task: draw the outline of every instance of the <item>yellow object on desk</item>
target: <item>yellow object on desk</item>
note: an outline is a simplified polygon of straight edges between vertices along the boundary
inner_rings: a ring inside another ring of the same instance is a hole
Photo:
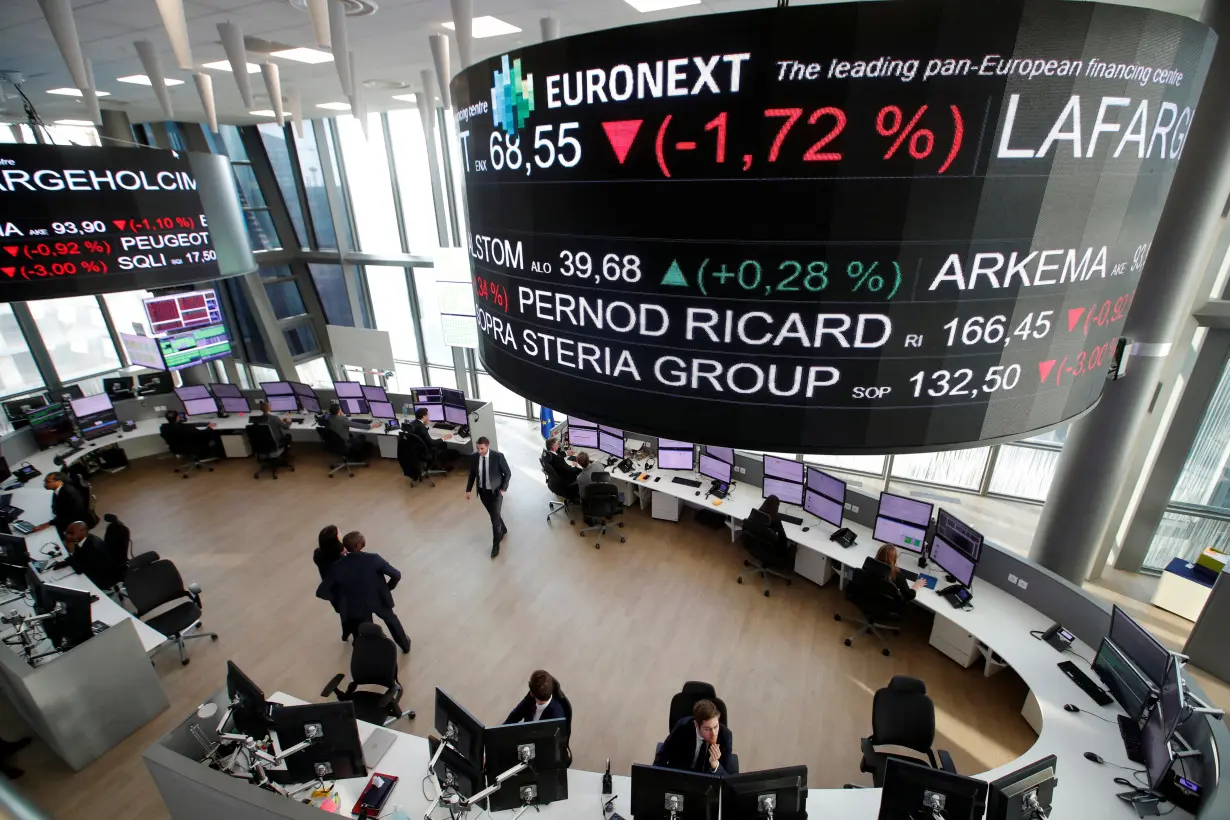
[[[722,504],[722,500],[720,499],[716,499],[711,502],[713,506],[717,507],[721,505]]]
[[[644,481],[648,481],[649,477],[650,476],[646,473],[642,473],[638,476],[637,480]]]

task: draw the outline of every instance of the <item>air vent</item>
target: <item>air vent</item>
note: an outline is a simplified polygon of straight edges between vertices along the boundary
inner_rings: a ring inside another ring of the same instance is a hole
[[[330,2],[341,2],[345,7],[346,17],[361,17],[373,15],[378,9],[378,4],[369,0],[330,0]],[[302,12],[307,13],[306,0],[288,0],[290,6]]]

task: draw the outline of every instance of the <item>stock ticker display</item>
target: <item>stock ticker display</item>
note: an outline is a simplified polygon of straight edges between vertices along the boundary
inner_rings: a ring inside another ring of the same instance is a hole
[[[198,190],[198,182],[187,154],[149,149],[0,144],[0,302],[165,285],[219,278],[218,257]]]
[[[779,451],[886,452],[931,449],[1017,437],[1082,413],[1098,401],[1194,112],[1216,38],[1201,24],[1164,13],[1097,4],[949,2],[826,5],[690,17],[550,41],[478,63],[452,81],[469,212],[469,242],[483,362],[497,379],[538,403],[621,427],[686,440]]]

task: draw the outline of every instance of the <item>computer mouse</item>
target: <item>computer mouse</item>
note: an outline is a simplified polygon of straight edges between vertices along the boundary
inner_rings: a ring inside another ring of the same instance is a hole
[[[658,477],[654,477],[653,481],[656,483],[660,481],[661,479],[661,477],[659,475]]]
[[[1095,753],[1091,752],[1084,752],[1083,755],[1086,759],[1090,761],[1098,764],[1102,764],[1106,761],[1099,755]]]
[[[700,496],[701,494],[699,490],[698,490],[693,494],[696,496]]]
[[[1069,703],[1065,704],[1063,708],[1067,711],[1073,713],[1081,712],[1080,708],[1073,704]]]
[[[808,532],[810,529],[810,527],[804,526],[802,529],[803,532]]]

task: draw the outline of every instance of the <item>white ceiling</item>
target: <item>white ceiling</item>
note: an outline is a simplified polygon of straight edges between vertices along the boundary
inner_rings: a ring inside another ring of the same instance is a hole
[[[165,119],[149,87],[116,82],[117,77],[144,73],[132,43],[145,38],[156,44],[166,76],[186,81],[169,89],[177,120],[201,121],[205,118],[189,71],[178,70],[154,0],[73,0],[76,25],[86,59],[92,59],[97,88],[112,95],[101,100],[103,108],[122,108],[134,122]],[[441,24],[452,19],[448,0],[375,0],[380,9],[373,15],[349,19],[348,32],[360,79],[407,83],[408,90],[367,89],[364,94],[370,111],[411,106],[390,97],[419,90],[421,69],[433,68],[428,42],[430,33],[449,33]],[[772,7],[775,0],[712,0],[670,11],[642,14],[622,0],[473,0],[474,16],[494,15],[523,29],[519,34],[474,40],[475,60],[539,41],[541,17],[559,18],[562,36],[673,17]],[[45,121],[86,117],[84,103],[73,98],[46,94],[47,89],[74,85],[36,0],[0,0],[0,71],[20,71],[26,80],[23,87]],[[310,17],[284,0],[184,0],[194,62],[225,60],[216,25],[221,22],[236,22],[246,35],[295,46],[315,46]],[[291,86],[301,93],[305,119],[332,114],[316,108],[317,103],[344,100],[333,62],[313,66],[279,59],[284,97]],[[230,73],[212,71],[219,121],[244,124],[264,120],[249,116]],[[1125,4],[1155,8],[1196,17],[1204,0],[1119,0]],[[258,108],[270,108],[261,74],[249,74]],[[0,119],[8,121],[24,119],[7,88],[9,100],[0,104]],[[795,0],[794,5],[808,5],[818,0]],[[460,66],[454,49],[452,71]]]

